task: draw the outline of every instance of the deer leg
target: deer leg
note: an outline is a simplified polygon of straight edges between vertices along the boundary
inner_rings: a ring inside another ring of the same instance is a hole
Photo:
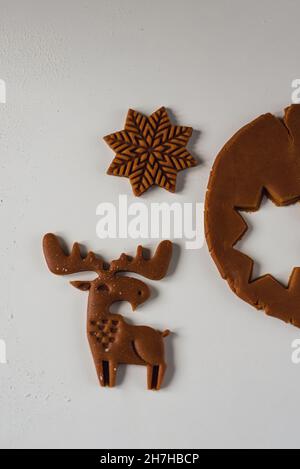
[[[99,380],[101,386],[104,387],[108,386],[109,384],[109,363],[108,361],[100,360],[96,367]]]
[[[117,365],[115,362],[111,361],[109,361],[109,378],[108,383],[109,387],[114,387],[116,384]]]
[[[152,386],[152,382],[153,370],[154,366],[149,364],[147,366],[147,386],[148,390],[152,390],[153,389]]]
[[[108,370],[107,363],[109,362],[101,361],[97,364],[96,369],[97,367],[97,372],[100,384],[102,387],[106,387],[108,383],[107,382],[108,374]]]
[[[152,365],[148,364],[147,367],[147,385],[149,390],[159,390],[161,387],[166,369],[166,366],[163,362],[162,364],[156,365]]]
[[[161,388],[163,381],[166,369],[166,365],[167,364],[163,363],[159,365],[158,370],[157,382],[156,386],[156,390],[159,390]]]
[[[99,380],[100,381],[100,385],[104,387],[114,387],[116,383],[117,364],[115,362],[111,361],[107,361],[103,360],[104,361],[100,361],[97,367],[97,371]]]
[[[157,365],[147,365],[147,386],[149,390],[156,390],[157,388],[157,382],[159,370],[159,366]]]

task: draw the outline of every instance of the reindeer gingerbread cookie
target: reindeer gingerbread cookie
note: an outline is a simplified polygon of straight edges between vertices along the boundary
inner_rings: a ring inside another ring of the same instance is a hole
[[[131,272],[152,280],[160,280],[166,275],[172,255],[172,244],[169,240],[160,243],[154,256],[148,260],[143,256],[143,247],[138,247],[136,257],[131,258],[124,253],[116,260],[107,265],[91,251],[86,257],[81,256],[79,244],[75,243],[69,255],[64,252],[57,237],[53,234],[47,234],[43,241],[43,248],[46,261],[51,272],[58,275],[67,275],[82,272],[94,272],[99,276],[93,281],[72,281],[72,285],[80,290],[89,292],[87,319],[87,334],[90,347],[101,386],[115,387],[117,368],[119,364],[133,364],[147,366],[147,377],[148,389],[157,390],[161,387],[166,368],[164,357],[164,338],[169,335],[169,331],[160,332],[149,327],[129,325],[121,315],[111,313],[110,308],[114,303],[122,301],[129,302],[134,310],[148,299],[150,295],[150,291],[147,285],[138,279],[121,276],[117,274]]]

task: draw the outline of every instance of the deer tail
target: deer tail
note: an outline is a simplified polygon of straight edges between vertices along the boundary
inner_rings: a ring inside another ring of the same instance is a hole
[[[163,338],[164,338],[170,335],[171,334],[170,330],[165,330],[165,331],[161,333]]]

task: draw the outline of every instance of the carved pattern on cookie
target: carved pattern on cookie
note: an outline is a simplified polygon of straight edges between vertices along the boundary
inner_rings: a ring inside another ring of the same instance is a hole
[[[160,243],[153,257],[149,259],[145,258],[142,247],[138,247],[136,256],[132,258],[123,253],[119,259],[112,261],[108,266],[91,251],[87,256],[82,256],[78,243],[74,244],[70,254],[65,253],[57,237],[53,234],[47,234],[43,241],[43,248],[46,261],[51,272],[58,275],[67,275],[82,272],[94,272],[98,275],[93,281],[71,281],[72,285],[80,290],[89,292],[87,328],[88,340],[101,386],[115,386],[117,369],[119,364],[133,364],[147,366],[147,376],[148,388],[157,390],[161,387],[166,368],[164,357],[164,338],[169,334],[168,330],[161,332],[145,326],[135,326],[126,322],[123,316],[111,313],[110,308],[114,303],[122,301],[129,302],[134,310],[148,299],[151,292],[145,283],[135,278],[120,276],[121,273],[134,273],[152,280],[161,280],[167,273],[172,254],[172,244],[169,240]]]
[[[188,142],[192,134],[192,128],[182,126],[172,125],[166,110],[164,106],[148,117],[131,109],[129,109],[124,130],[110,134],[103,138],[116,154],[107,174],[129,178],[135,195],[140,196],[152,186],[156,185],[175,193],[177,174],[181,171],[196,165],[196,161],[186,148]]]

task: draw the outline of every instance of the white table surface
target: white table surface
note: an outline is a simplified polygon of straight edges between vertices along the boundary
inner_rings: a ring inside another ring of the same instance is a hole
[[[105,171],[114,155],[100,137],[123,127],[127,109],[131,107],[148,114],[165,104],[180,125],[192,125],[196,132],[190,148],[201,161],[199,167],[179,175],[179,194],[173,195],[159,189],[149,191],[142,200],[147,204],[154,202],[203,202],[209,173],[216,154],[236,130],[259,115],[269,111],[279,115],[291,101],[291,81],[299,77],[300,3],[292,0],[266,0],[249,2],[237,0],[50,0],[1,0],[0,55],[0,76],[7,84],[7,103],[0,105],[0,205],[1,227],[0,271],[0,338],[6,342],[8,363],[0,366],[0,446],[4,448],[100,448],[299,447],[299,418],[300,367],[291,362],[291,342],[300,337],[300,331],[256,311],[233,295],[218,273],[205,247],[187,251],[184,240],[177,240],[176,259],[170,276],[155,285],[155,297],[134,315],[126,304],[118,310],[136,323],[174,331],[166,346],[169,368],[165,387],[160,393],[146,392],[146,370],[142,367],[126,367],[119,386],[112,390],[99,388],[85,335],[86,295],[71,288],[67,278],[54,277],[46,269],[41,250],[42,235],[49,231],[58,232],[69,243],[78,240],[111,260],[124,250],[132,253],[136,244],[133,239],[99,240],[96,235],[96,206],[102,202],[117,203],[119,194],[127,194],[130,202],[134,202],[127,179],[107,177]],[[265,256],[262,242],[278,251],[278,241],[261,238],[257,255]],[[290,243],[297,264],[297,243]],[[156,240],[145,240],[145,246],[154,247]],[[286,230],[282,232],[282,243],[289,234]]]

